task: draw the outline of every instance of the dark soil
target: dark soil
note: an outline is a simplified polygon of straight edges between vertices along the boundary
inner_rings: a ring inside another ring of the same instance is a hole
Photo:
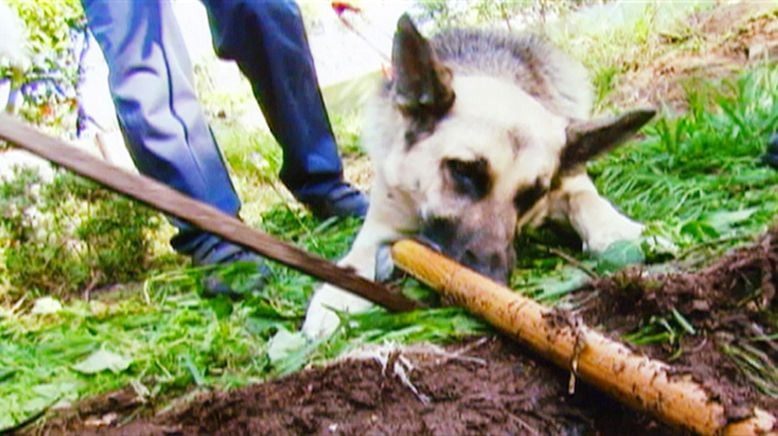
[[[656,315],[671,319],[674,308],[693,326],[696,334],[683,336],[677,343],[639,347],[640,352],[665,361],[674,354],[679,356],[671,362],[677,373],[690,374],[716,397],[722,400],[729,418],[734,419],[747,417],[755,404],[778,416],[778,379],[774,373],[778,359],[778,340],[772,339],[778,331],[778,299],[775,292],[778,287],[778,227],[762,237],[756,244],[735,251],[699,272],[655,275],[647,276],[638,269],[627,270],[607,279],[598,281],[592,285],[600,295],[581,311],[586,323],[608,332],[615,337],[636,330]],[[773,371],[773,378],[766,383],[774,392],[772,397],[760,391],[732,355],[733,350],[747,350],[756,364]]]
[[[515,344],[496,338],[472,339],[436,352],[434,348],[410,349],[390,354],[385,368],[378,360],[346,360],[327,367],[311,369],[276,381],[229,392],[205,394],[180,409],[117,427],[116,423],[133,410],[131,395],[118,396],[84,405],[68,419],[51,421],[44,433],[179,434],[456,434],[623,434],[630,431],[640,434],[670,434],[669,429],[646,417],[630,411],[593,390],[579,384],[573,396],[568,394],[568,375],[541,362]],[[407,384],[397,373],[397,368],[404,368],[408,378]]]

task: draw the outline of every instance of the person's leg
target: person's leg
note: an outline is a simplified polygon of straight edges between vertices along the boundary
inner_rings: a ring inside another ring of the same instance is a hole
[[[255,95],[271,130],[283,149],[284,157],[280,178],[298,200],[306,204],[321,215],[364,215],[366,202],[363,196],[344,182],[341,162],[319,87],[299,8],[295,2],[288,0],[261,1],[253,0],[202,0],[208,11],[216,51],[220,57],[235,60],[252,84]],[[341,214],[337,209],[339,200],[345,207]]]
[[[215,206],[228,214],[237,215],[240,204],[192,87],[191,65],[168,1],[147,0],[140,2],[99,0],[82,0],[90,28],[102,49],[109,67],[109,82],[119,121],[131,155],[136,165],[141,172],[195,198]],[[185,254],[192,254],[207,237],[184,223],[176,223],[181,230],[172,242],[175,249]]]
[[[82,0],[90,29],[101,47],[109,68],[109,83],[119,122],[131,155],[139,171],[194,198],[214,206],[231,215],[237,215],[240,203],[212,134],[205,119],[193,88],[192,67],[169,1],[165,0],[125,1],[102,0]],[[197,264],[218,263],[241,255],[243,249],[179,221],[173,220],[180,232],[170,241],[176,251],[191,256]]]

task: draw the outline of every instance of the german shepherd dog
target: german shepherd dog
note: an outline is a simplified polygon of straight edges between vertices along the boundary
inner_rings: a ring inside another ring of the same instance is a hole
[[[380,248],[403,236],[419,234],[448,256],[493,279],[505,283],[515,260],[513,239],[524,226],[537,226],[547,219],[566,221],[581,237],[585,251],[600,252],[617,240],[639,238],[644,226],[624,216],[599,195],[585,171],[584,163],[624,142],[654,115],[654,110],[635,110],[614,118],[590,119],[592,93],[585,68],[539,37],[474,30],[450,30],[428,40],[421,35],[406,14],[399,19],[393,43],[392,75],[366,110],[366,123],[363,138],[375,168],[370,207],[363,227],[341,265],[352,267],[361,275],[373,279],[386,261],[376,261]],[[339,325],[334,310],[353,312],[365,310],[370,302],[327,284],[317,290],[309,306],[302,331],[312,338],[327,336]]]

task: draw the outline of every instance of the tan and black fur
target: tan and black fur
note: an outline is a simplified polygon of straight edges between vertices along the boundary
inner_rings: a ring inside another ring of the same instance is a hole
[[[539,37],[472,30],[451,30],[428,40],[421,36],[407,15],[399,19],[393,50],[393,76],[368,107],[363,140],[374,164],[375,178],[371,193],[371,203],[366,220],[351,249],[341,263],[355,268],[359,274],[372,278],[383,266],[375,262],[380,247],[403,236],[420,234],[447,255],[496,280],[505,282],[514,261],[513,239],[523,226],[541,224],[545,218],[568,221],[581,237],[585,249],[598,253],[617,240],[638,238],[644,227],[624,216],[599,195],[582,167],[586,161],[617,146],[645,124],[655,113],[650,110],[633,111],[616,118],[589,120],[593,97],[585,68]],[[370,307],[368,302],[329,285],[318,289],[309,307],[303,331],[312,338],[329,335],[339,321],[330,308],[354,312]]]

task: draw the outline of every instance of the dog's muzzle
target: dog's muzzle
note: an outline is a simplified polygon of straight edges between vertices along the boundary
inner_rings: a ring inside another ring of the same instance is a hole
[[[511,240],[505,241],[498,238],[488,229],[467,229],[460,223],[452,219],[442,218],[434,218],[426,222],[422,227],[420,240],[440,252],[460,263],[504,285],[508,282],[509,274],[515,260],[515,256]]]

